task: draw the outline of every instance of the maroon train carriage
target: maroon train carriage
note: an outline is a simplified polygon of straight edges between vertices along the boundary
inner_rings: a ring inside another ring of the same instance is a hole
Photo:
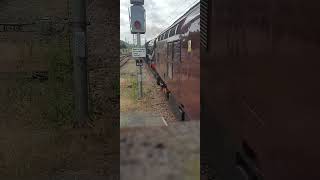
[[[154,42],[154,59],[153,68],[155,68],[159,76],[159,82],[167,88],[170,93],[168,96],[172,104],[176,105],[178,110],[177,113],[180,116],[182,120],[200,120],[200,5],[199,3],[194,6],[168,28],[159,35]]]

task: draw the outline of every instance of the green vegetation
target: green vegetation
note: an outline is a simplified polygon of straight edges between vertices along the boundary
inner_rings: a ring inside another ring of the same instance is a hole
[[[124,42],[120,40],[120,49],[126,49],[127,48],[127,44]]]
[[[137,94],[138,88],[137,79],[133,77],[132,76],[129,80],[131,87],[131,95],[132,99],[136,100],[137,98]]]
[[[124,49],[132,47],[132,45],[124,41],[120,40],[120,49]]]

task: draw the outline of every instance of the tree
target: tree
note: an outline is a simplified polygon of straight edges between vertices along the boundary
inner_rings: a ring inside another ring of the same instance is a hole
[[[124,41],[120,40],[120,49],[125,49],[129,47],[129,44]]]

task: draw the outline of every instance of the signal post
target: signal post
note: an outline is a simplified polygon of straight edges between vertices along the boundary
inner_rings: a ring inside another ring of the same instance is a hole
[[[142,58],[146,58],[146,51],[145,47],[141,47],[141,39],[140,35],[145,33],[146,27],[145,14],[145,10],[143,6],[144,2],[144,0],[129,0],[132,5],[130,8],[130,15],[131,13],[130,19],[130,23],[131,33],[137,35],[137,47],[133,48],[132,49],[132,55],[136,60],[136,65],[138,68],[137,74],[138,88],[138,99],[142,98],[143,94],[142,83],[142,69],[143,63]]]

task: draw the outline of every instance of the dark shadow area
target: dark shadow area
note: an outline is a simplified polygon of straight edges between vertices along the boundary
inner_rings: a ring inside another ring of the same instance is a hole
[[[270,180],[319,179],[319,174],[317,168],[320,157],[319,153],[320,145],[315,139],[319,136],[319,93],[320,87],[318,81],[319,75],[319,34],[320,26],[318,22],[320,3],[314,0],[307,1],[297,0],[245,0],[241,1],[223,0],[208,1],[202,0],[201,25],[203,34],[202,38],[201,65],[201,127],[201,152],[208,157],[207,162],[221,179],[263,179]],[[239,162],[244,168],[239,170]],[[253,172],[257,175],[247,175]]]
[[[0,157],[0,179],[104,179],[119,179],[120,168],[119,161],[119,114],[119,52],[119,2],[115,1],[93,0],[87,1],[86,8],[86,37],[82,42],[87,45],[81,60],[86,60],[87,78],[88,91],[87,96],[89,117],[82,127],[74,126],[77,115],[82,114],[75,111],[75,99],[80,98],[76,94],[74,70],[73,50],[77,50],[73,44],[72,17],[72,0],[60,0],[56,1],[42,0],[24,1],[20,0],[0,1]]]

